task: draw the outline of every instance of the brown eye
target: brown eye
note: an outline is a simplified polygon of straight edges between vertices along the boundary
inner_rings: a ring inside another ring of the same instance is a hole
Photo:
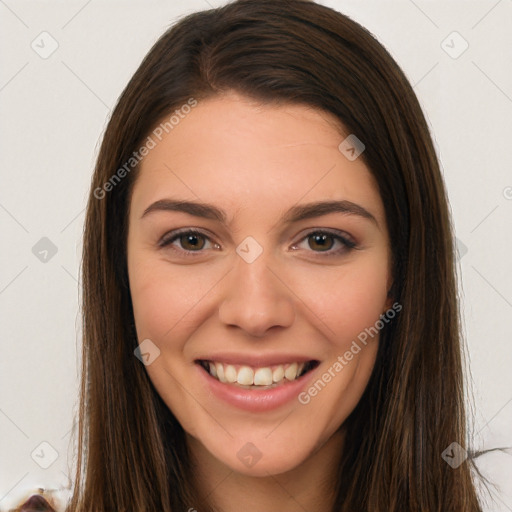
[[[334,236],[329,234],[313,234],[308,236],[309,242],[309,247],[314,250],[325,251],[330,250],[334,244]]]
[[[187,234],[182,234],[178,238],[183,249],[188,250],[194,251],[195,250],[199,250],[203,248],[205,244],[205,237],[200,234],[191,233]]]
[[[165,235],[158,244],[162,248],[168,248],[181,253],[190,255],[193,253],[197,253],[197,255],[204,253],[209,249],[219,249],[218,244],[211,242],[210,237],[196,230],[184,230],[177,232],[172,232]]]
[[[357,243],[351,239],[350,235],[346,235],[342,232],[331,232],[323,230],[311,232],[301,239],[300,243],[293,246],[294,251],[298,248],[305,249],[317,254],[326,253],[322,256],[340,256],[348,253],[352,250],[357,248]],[[299,247],[306,242],[307,240],[307,247]]]

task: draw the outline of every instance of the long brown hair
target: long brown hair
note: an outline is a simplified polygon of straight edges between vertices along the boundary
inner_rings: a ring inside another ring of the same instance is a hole
[[[85,223],[83,265],[83,341],[81,399],[78,438],[78,460],[74,494],[68,510],[80,512],[126,511],[130,512],[208,510],[209,504],[199,505],[183,430],[161,399],[134,353],[137,344],[126,265],[126,242],[129,201],[138,166],[125,166],[156,125],[192,98],[199,101],[231,89],[266,104],[302,104],[330,112],[366,145],[362,158],[376,179],[384,205],[393,256],[393,298],[403,306],[400,315],[382,330],[375,368],[361,401],[344,424],[346,438],[332,512],[480,511],[474,484],[471,457],[454,469],[441,455],[453,442],[467,449],[463,369],[452,227],[446,193],[429,130],[414,91],[392,57],[365,28],[338,12],[306,0],[239,0],[223,7],[188,15],[163,34],[147,55],[122,94],[105,131],[92,182]]]

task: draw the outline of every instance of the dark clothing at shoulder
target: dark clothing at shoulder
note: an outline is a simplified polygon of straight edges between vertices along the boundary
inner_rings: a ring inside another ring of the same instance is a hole
[[[45,498],[39,495],[33,495],[23,504],[22,504],[20,508],[16,509],[16,512],[55,512],[55,510],[48,502]]]

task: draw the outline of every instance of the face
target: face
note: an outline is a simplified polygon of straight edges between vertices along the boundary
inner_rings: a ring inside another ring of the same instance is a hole
[[[360,158],[348,158],[338,147],[346,137],[331,115],[305,106],[263,106],[232,93],[202,101],[161,137],[143,160],[133,191],[129,211],[128,270],[138,339],[148,354],[146,369],[154,386],[183,427],[193,449],[242,474],[258,476],[283,473],[304,463],[332,438],[359,401],[372,372],[379,343],[377,334],[361,343],[366,328],[373,327],[392,302],[387,298],[391,283],[389,242],[382,201],[371,173]]]

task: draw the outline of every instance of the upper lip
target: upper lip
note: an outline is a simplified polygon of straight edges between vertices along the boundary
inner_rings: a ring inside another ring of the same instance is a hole
[[[317,359],[303,355],[293,354],[283,354],[275,353],[267,355],[258,354],[222,353],[218,353],[201,356],[196,358],[195,361],[206,361],[219,362],[225,364],[242,365],[246,365],[257,368],[260,367],[266,367],[289,363],[298,362],[298,363],[312,361],[317,361]]]

